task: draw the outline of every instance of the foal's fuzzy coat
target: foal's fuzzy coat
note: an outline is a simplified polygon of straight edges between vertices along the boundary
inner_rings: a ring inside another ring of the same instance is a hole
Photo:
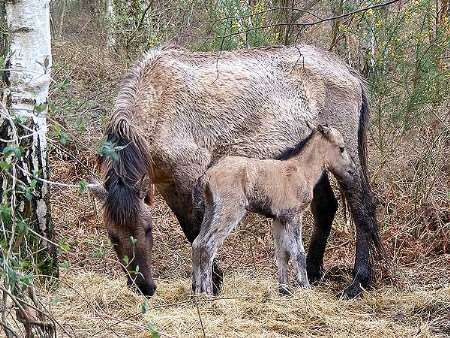
[[[311,203],[313,196],[313,189],[327,168],[339,179],[346,179],[355,173],[355,164],[345,148],[343,136],[334,128],[319,126],[311,135],[302,149],[293,154],[286,160],[263,160],[233,156],[225,157],[207,171],[199,180],[197,188],[204,191],[201,197],[194,189],[193,196],[194,200],[203,197],[205,205],[206,211],[199,235],[193,243],[193,292],[212,294],[213,290],[211,271],[214,257],[225,239],[249,211],[273,218],[273,234],[275,243],[280,293],[288,293],[288,261],[292,257],[297,270],[296,279],[298,286],[309,287],[306,269],[306,259],[301,232],[301,220],[303,212]]]

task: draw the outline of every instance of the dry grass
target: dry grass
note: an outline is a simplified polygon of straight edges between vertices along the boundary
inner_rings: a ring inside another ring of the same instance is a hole
[[[280,297],[277,292],[269,225],[265,219],[251,217],[226,242],[221,254],[222,265],[225,269],[224,289],[218,298],[192,298],[190,288],[190,250],[173,215],[159,196],[154,209],[155,235],[155,271],[158,287],[156,295],[148,300],[129,289],[116,261],[100,219],[96,215],[90,199],[81,197],[74,191],[66,191],[65,199],[60,190],[54,209],[60,235],[71,247],[69,252],[61,255],[60,259],[69,263],[67,267],[63,267],[60,287],[47,295],[54,316],[71,336],[78,337],[151,337],[148,327],[154,327],[162,336],[202,336],[204,329],[206,336],[360,336],[447,336],[450,332],[450,297],[448,255],[426,257],[411,264],[395,265],[388,277],[381,275],[375,289],[366,293],[362,299],[348,301],[339,299],[335,296],[349,281],[353,255],[352,238],[337,229],[331,238],[325,258],[326,275],[321,285],[310,290],[295,290],[292,297]],[[145,314],[141,312],[146,302],[149,306]],[[72,206],[63,208],[64,204]]]
[[[350,301],[336,299],[325,286],[307,290],[296,290],[291,297],[278,296],[275,282],[264,274],[256,276],[248,273],[234,273],[226,276],[225,288],[219,298],[192,298],[190,294],[190,283],[189,279],[160,280],[157,295],[149,300],[137,295],[124,285],[122,279],[112,279],[102,274],[85,272],[80,274],[65,273],[60,283],[65,284],[51,295],[53,302],[52,311],[64,325],[67,331],[77,337],[150,337],[149,324],[163,336],[180,337],[196,337],[205,335],[209,337],[220,336],[229,337],[264,336],[276,337],[293,336],[412,337],[446,336],[450,333],[450,288],[447,286],[436,290],[424,288],[406,291],[388,287],[366,294],[364,298]],[[144,302],[149,302],[146,314],[142,310]]]

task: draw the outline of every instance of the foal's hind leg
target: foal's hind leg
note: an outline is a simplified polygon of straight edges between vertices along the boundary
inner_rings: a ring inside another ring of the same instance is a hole
[[[296,282],[299,287],[309,287],[309,283],[306,268],[306,263],[305,252],[302,239],[301,230],[301,224],[300,217],[297,216],[287,222],[283,222],[279,220],[274,220],[273,229],[275,242],[277,266],[278,266],[278,277],[280,293],[284,294],[289,293],[287,285],[288,285],[288,263],[290,258],[294,259],[294,263],[296,270]]]
[[[303,243],[302,234],[302,224],[301,215],[293,217],[293,220],[288,223],[287,228],[288,233],[291,238],[292,244],[290,248],[291,252],[291,256],[295,260],[294,264],[296,268],[296,275],[297,283],[299,287],[307,288],[310,287],[306,267],[306,257]]]
[[[310,242],[308,253],[306,260],[307,269],[309,280],[313,282],[320,280],[323,263],[323,257],[327,240],[329,236],[333,220],[338,207],[337,201],[334,194],[329,181],[328,175],[324,173],[314,188],[313,193],[313,199],[311,205],[311,209],[314,219],[314,230]]]
[[[273,233],[275,249],[275,256],[277,267],[277,274],[279,286],[279,290],[280,294],[290,294],[288,283],[288,264],[290,256],[290,252],[289,248],[292,244],[292,239],[289,235],[286,230],[286,224],[278,219],[274,219],[272,227],[273,227]]]
[[[192,248],[193,280],[192,284],[194,293],[205,293],[209,295],[213,295],[212,263],[218,250],[222,245],[225,239],[229,234],[240,222],[246,213],[245,208],[241,203],[236,203],[223,205],[223,201],[205,201],[206,207],[206,212],[201,227],[201,231],[193,243]]]

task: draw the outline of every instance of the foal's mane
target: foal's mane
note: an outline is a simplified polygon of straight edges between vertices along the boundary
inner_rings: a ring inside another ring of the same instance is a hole
[[[278,160],[287,160],[299,154],[310,140],[315,133],[314,129],[305,139],[303,139],[298,143],[294,146],[287,149],[275,158]]]

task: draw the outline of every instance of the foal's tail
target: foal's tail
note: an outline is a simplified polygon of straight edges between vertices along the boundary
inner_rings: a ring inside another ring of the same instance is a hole
[[[104,206],[105,210],[105,215],[108,221],[121,226],[134,226],[138,218],[142,198],[152,198],[153,191],[150,186],[151,180],[151,158],[145,140],[138,132],[134,126],[130,123],[126,117],[115,117],[106,130],[106,140],[109,147],[113,147],[108,154],[102,154],[99,161],[106,168],[105,187],[107,193]]]

